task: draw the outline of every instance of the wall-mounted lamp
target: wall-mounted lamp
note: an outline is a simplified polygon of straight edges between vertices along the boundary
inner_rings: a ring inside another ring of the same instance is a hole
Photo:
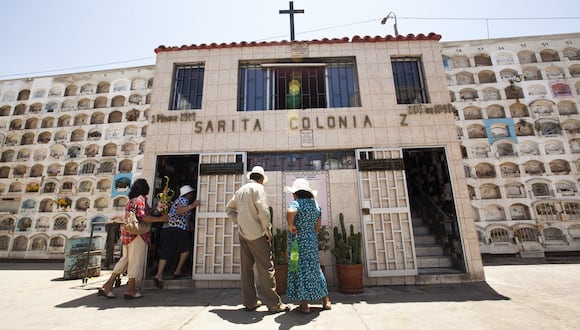
[[[397,25],[397,18],[394,12],[390,11],[381,21],[381,24],[385,25],[389,17],[390,18],[394,18],[394,26],[393,24],[394,29],[395,37],[398,37],[399,35]]]

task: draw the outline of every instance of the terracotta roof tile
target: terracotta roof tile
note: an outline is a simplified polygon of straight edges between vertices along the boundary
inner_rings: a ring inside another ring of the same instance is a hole
[[[316,39],[305,41],[295,41],[296,43],[319,44],[327,44],[355,42],[380,42],[403,41],[430,40],[435,41],[439,41],[442,36],[435,33],[429,33],[428,35],[420,34],[417,35],[409,34],[405,36],[401,35],[395,37],[390,35],[384,36],[374,36],[376,37],[366,36],[362,37],[358,36],[354,36],[351,40],[347,37],[341,38],[331,38],[333,39],[324,38],[320,40]],[[177,46],[168,46],[160,45],[153,51],[156,53],[163,52],[189,50],[197,50],[223,48],[245,47],[268,46],[272,46],[289,45],[293,42],[285,40],[280,41],[273,41],[249,42],[243,41],[238,43],[234,42],[230,43],[217,43],[194,45],[196,44]]]

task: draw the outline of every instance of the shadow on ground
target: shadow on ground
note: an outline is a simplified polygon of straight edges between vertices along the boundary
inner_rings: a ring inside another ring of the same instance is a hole
[[[485,282],[472,283],[410,286],[388,286],[366,287],[363,294],[344,294],[339,292],[334,288],[329,288],[332,304],[353,304],[363,302],[368,304],[389,303],[432,302],[450,302],[500,300],[509,300],[509,298],[499,294],[495,291]],[[144,298],[138,299],[122,299],[123,287],[115,289],[116,298],[111,299],[97,295],[97,288],[83,288],[88,291],[86,296],[57,305],[58,308],[67,308],[90,307],[101,309],[128,307],[198,306],[241,306],[241,294],[240,289],[179,289],[159,290],[151,289],[143,290]],[[223,309],[215,308],[213,312],[224,317],[233,312],[231,309]],[[286,301],[284,295],[281,300]],[[318,309],[314,308],[313,313]]]

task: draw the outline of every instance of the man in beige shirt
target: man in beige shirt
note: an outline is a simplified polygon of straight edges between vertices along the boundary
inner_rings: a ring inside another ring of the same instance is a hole
[[[241,284],[244,307],[249,311],[253,311],[263,303],[258,298],[257,289],[255,285],[253,267],[256,266],[259,285],[263,293],[265,302],[270,312],[280,312],[288,310],[288,306],[282,303],[280,298],[276,291],[276,284],[274,276],[274,268],[271,250],[272,235],[271,231],[270,214],[265,192],[263,185],[269,180],[261,166],[255,166],[247,175],[249,181],[234,193],[234,197],[226,204],[226,213],[238,226],[241,251]]]

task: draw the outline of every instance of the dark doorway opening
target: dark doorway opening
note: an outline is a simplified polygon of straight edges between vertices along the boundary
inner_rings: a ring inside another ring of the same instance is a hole
[[[416,251],[420,274],[436,274],[462,272],[466,271],[462,240],[459,227],[445,149],[441,148],[419,148],[403,150],[404,161],[413,225]]]
[[[189,155],[167,155],[157,156],[155,176],[151,194],[150,195],[152,208],[156,206],[158,199],[158,194],[164,189],[166,182],[165,176],[169,178],[169,182],[168,187],[175,192],[173,199],[174,202],[179,196],[180,187],[184,185],[189,185],[195,189],[194,198],[197,199],[197,188],[199,161],[199,154],[191,154]],[[147,276],[150,277],[155,275],[157,268],[161,246],[163,242],[161,240],[161,231],[164,224],[158,223],[153,225],[151,232],[151,243],[149,250],[147,264]],[[175,258],[168,260],[168,263],[164,270],[164,277],[171,280],[174,269],[177,264],[178,255],[176,254]],[[189,259],[183,269],[185,278],[191,278],[193,251],[190,252]],[[192,246],[194,235],[193,230],[195,227],[195,208],[190,222]]]

